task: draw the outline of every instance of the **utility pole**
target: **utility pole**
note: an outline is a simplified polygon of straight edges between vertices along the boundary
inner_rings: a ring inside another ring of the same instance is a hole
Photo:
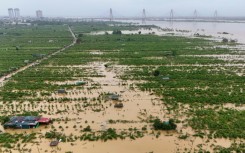
[[[145,9],[143,9],[142,18],[142,24],[146,24],[146,13]]]
[[[112,8],[110,8],[110,16],[109,17],[110,21],[113,21],[113,15]]]

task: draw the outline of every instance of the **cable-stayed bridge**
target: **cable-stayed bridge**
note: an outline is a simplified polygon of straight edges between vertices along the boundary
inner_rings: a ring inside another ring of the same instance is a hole
[[[91,21],[97,20],[110,21],[130,20],[136,20],[141,21],[142,24],[146,24],[147,21],[172,21],[170,22],[177,21],[188,21],[193,22],[193,21],[197,22],[199,21],[214,22],[218,22],[224,20],[235,20],[233,21],[240,20],[245,20],[245,17],[227,17],[221,16],[219,15],[217,10],[214,10],[212,15],[210,16],[205,16],[200,13],[197,9],[194,9],[193,12],[185,16],[182,15],[178,12],[173,9],[169,9],[168,11],[163,12],[163,14],[158,16],[151,15],[149,11],[143,8],[143,9],[134,16],[124,16],[118,13],[111,8],[109,10],[104,13],[101,14],[103,15],[96,17],[84,17],[76,18],[80,20]]]

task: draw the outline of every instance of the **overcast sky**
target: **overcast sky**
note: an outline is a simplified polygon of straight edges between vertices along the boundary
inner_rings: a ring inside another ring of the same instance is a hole
[[[86,17],[101,17],[108,16],[109,12],[109,8],[112,8],[114,16],[122,17],[125,16],[141,16],[143,7],[145,8],[148,16],[167,16],[172,8],[177,16],[191,16],[196,8],[199,16],[213,16],[215,10],[219,11],[218,12],[219,16],[245,16],[245,0],[0,0],[0,16],[7,16],[8,14],[7,8],[19,8],[21,16],[35,16],[35,11],[39,9],[43,11],[44,16],[49,17],[73,17],[77,16]]]

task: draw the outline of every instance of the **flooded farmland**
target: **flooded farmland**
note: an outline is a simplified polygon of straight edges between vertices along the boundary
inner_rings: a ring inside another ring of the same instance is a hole
[[[242,39],[237,38],[239,42],[233,42],[229,39],[236,39],[231,34],[227,43],[222,41],[225,34],[216,35],[216,30],[211,37],[206,30],[201,30],[204,34],[194,35],[198,31],[183,27],[175,27],[173,31],[163,24],[159,27],[143,25],[119,27],[93,22],[82,22],[80,23],[70,23],[65,29],[70,40],[64,45],[43,58],[35,60],[17,70],[7,73],[1,78],[2,86],[0,92],[0,110],[2,126],[0,138],[1,152],[27,152],[42,153],[47,152],[76,153],[83,152],[87,153],[110,152],[155,153],[168,152],[172,153],[179,152],[211,152],[243,150],[244,142],[244,104],[243,100],[244,94],[244,49],[240,43]],[[42,116],[53,120],[49,124],[45,124],[33,129],[4,128],[4,123],[13,116],[34,116]],[[54,147],[49,146],[52,141],[58,141],[58,145]],[[91,28],[87,33],[82,31]],[[94,26],[100,29],[95,31]],[[205,34],[209,37],[201,37]]]

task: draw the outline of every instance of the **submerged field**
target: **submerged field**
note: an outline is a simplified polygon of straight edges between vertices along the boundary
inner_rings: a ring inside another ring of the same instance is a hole
[[[0,137],[1,151],[11,152],[82,152],[94,153],[101,152],[139,152],[156,153],[164,151],[169,152],[244,152],[245,124],[244,86],[245,82],[244,71],[244,61],[245,51],[236,43],[224,43],[220,40],[215,40],[205,36],[191,37],[173,36],[172,30],[159,28],[154,26],[136,26],[136,25],[88,22],[82,23],[68,23],[76,35],[77,41],[76,45],[53,56],[37,65],[31,67],[14,75],[0,90],[0,114],[2,123],[9,116],[24,114],[37,114],[52,118],[54,122],[50,125],[42,126],[36,129],[25,130],[15,129],[2,129],[3,133]],[[0,36],[0,41],[6,43],[0,44],[3,60],[0,61],[2,75],[10,73],[9,68],[13,67],[10,59],[16,61],[14,67],[18,68],[24,65],[23,60],[30,60],[30,62],[38,60],[31,55],[36,53],[49,54],[72,42],[72,38],[65,25],[46,25],[49,23],[39,23],[39,26],[21,27],[1,27],[0,31],[6,28],[10,31]],[[177,125],[177,129],[168,131],[154,130],[152,121],[157,118],[166,121],[173,118]],[[49,147],[50,140],[60,139],[63,141],[56,147]],[[155,30],[167,32],[163,36],[155,35]],[[67,94],[57,94],[58,89],[65,89]],[[110,95],[117,95],[118,99],[111,99]],[[118,104],[123,104],[123,108],[114,108]],[[121,30],[122,34],[115,32],[111,34],[113,30]],[[18,32],[21,36],[10,35]],[[31,40],[39,43],[27,43]],[[79,82],[85,82],[82,86]],[[140,31],[145,31],[142,35]],[[54,40],[51,44],[49,40]]]

